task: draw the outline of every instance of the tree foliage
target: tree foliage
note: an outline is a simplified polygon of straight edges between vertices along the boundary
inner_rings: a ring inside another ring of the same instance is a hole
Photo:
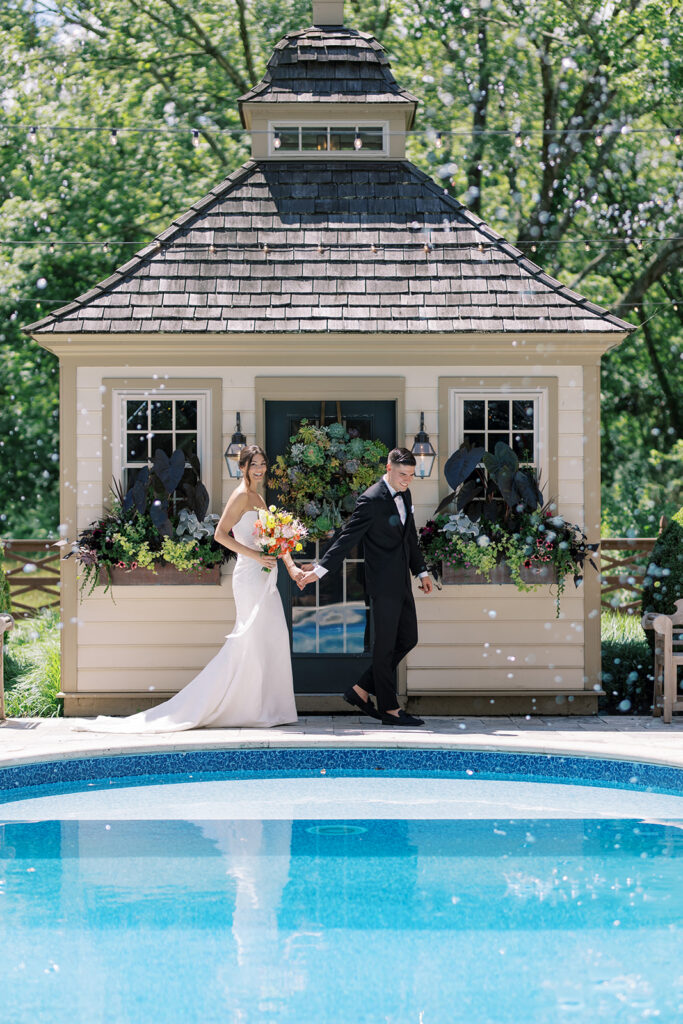
[[[603,499],[606,530],[654,534],[660,516],[681,504],[683,286],[680,278],[683,247],[683,147],[676,145],[683,77],[683,23],[665,0],[470,0],[346,0],[346,23],[375,34],[390,53],[396,79],[422,99],[417,126],[426,130],[409,138],[409,157],[552,275],[641,327],[603,360]],[[0,532],[19,536],[57,526],[57,371],[54,358],[21,334],[20,328],[103,279],[248,156],[248,139],[240,127],[236,98],[259,79],[274,45],[286,32],[310,24],[310,0],[8,0],[0,14],[0,206],[1,238],[0,259]],[[112,126],[120,128],[116,146],[108,142]],[[34,144],[28,138],[29,125],[39,126]],[[200,147],[192,146],[191,129],[199,131]]]

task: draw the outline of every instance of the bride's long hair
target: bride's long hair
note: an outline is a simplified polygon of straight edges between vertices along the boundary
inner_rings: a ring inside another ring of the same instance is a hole
[[[257,455],[261,455],[265,459],[267,469],[268,465],[268,458],[264,449],[259,444],[252,444],[244,447],[240,452],[238,459],[238,467],[242,472],[248,486],[251,486],[250,470],[253,460]]]

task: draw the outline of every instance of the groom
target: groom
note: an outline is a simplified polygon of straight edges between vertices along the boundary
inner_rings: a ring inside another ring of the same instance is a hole
[[[320,562],[300,580],[300,585],[305,586],[339,567],[352,548],[363,540],[365,561],[365,587],[370,599],[374,636],[371,666],[361,676],[357,683],[344,693],[344,700],[386,725],[399,726],[421,726],[424,720],[408,714],[399,707],[395,686],[395,670],[398,664],[418,642],[417,621],[410,572],[420,579],[419,588],[426,594],[432,593],[432,585],[418,543],[409,488],[414,476],[416,459],[407,448],[395,448],[389,453],[385,476],[360,496],[353,513]],[[376,695],[377,710],[369,698],[370,693]]]

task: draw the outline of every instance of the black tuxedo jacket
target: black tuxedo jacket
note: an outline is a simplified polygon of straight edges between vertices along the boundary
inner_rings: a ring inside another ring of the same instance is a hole
[[[352,515],[320,561],[320,565],[329,571],[337,570],[352,548],[362,540],[365,560],[365,589],[370,596],[388,596],[392,594],[403,594],[406,588],[410,588],[410,572],[416,575],[427,571],[419,545],[412,509],[412,499],[408,490],[403,495],[406,505],[406,523],[402,524],[394,498],[383,479],[365,491],[359,498]]]

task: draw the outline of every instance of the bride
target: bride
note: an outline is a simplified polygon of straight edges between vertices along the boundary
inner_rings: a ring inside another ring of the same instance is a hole
[[[215,531],[215,540],[238,555],[232,577],[236,614],[235,627],[218,653],[197,676],[172,698],[158,706],[125,718],[101,717],[75,727],[80,730],[130,733],[180,731],[203,727],[268,727],[297,722],[288,632],[281,600],[277,588],[277,558],[261,552],[255,542],[253,532],[259,509],[267,507],[257,488],[264,482],[267,465],[266,453],[255,443],[241,450],[238,464],[244,476],[228,501]],[[281,557],[291,577],[298,582],[303,573],[288,554]]]

